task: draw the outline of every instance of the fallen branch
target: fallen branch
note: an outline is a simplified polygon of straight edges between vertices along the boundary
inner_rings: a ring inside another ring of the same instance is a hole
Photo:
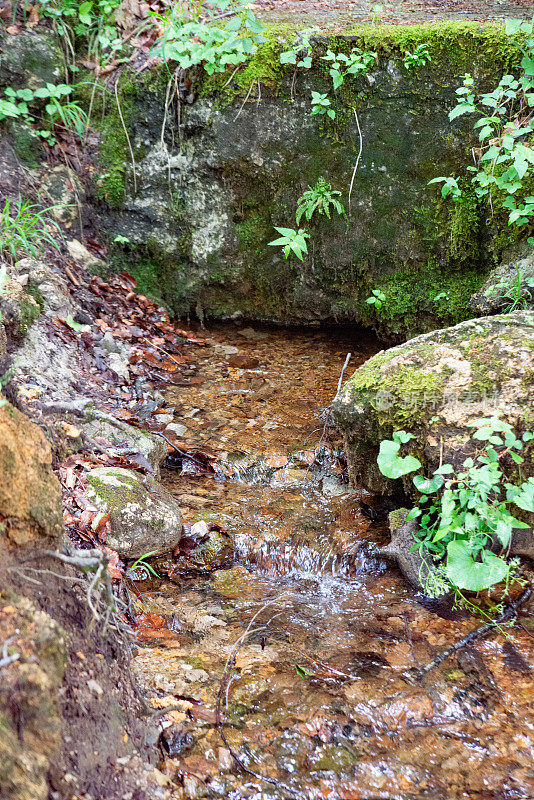
[[[521,594],[517,600],[509,604],[505,610],[494,619],[467,635],[447,649],[427,665],[417,670],[417,675],[421,678],[451,655],[472,642],[483,637],[492,631],[502,623],[507,621],[517,615],[521,607],[532,596],[532,587],[527,587]]]

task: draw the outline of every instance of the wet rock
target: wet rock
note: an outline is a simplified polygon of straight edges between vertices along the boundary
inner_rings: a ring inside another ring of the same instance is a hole
[[[251,341],[259,341],[268,338],[268,333],[256,330],[252,328],[248,327],[236,332],[241,336]]]
[[[534,255],[529,253],[526,257],[502,263],[492,270],[480,290],[473,294],[470,301],[470,308],[478,315],[487,315],[507,311],[517,296],[518,279],[520,289],[519,293],[521,298],[519,308],[527,308],[534,309]]]
[[[333,418],[343,432],[351,482],[384,494],[390,494],[395,485],[378,471],[377,458],[380,441],[389,438],[394,430],[406,430],[415,436],[404,449],[418,458],[429,475],[441,462],[460,466],[473,448],[471,422],[495,414],[520,430],[531,429],[534,425],[534,311],[518,311],[510,314],[466,321],[456,326],[421,336],[372,357],[346,382],[333,404]],[[407,475],[398,482],[407,493],[415,495],[411,477]],[[522,468],[524,479],[533,474],[532,458],[528,458]]]
[[[423,558],[419,551],[411,549],[415,542],[414,535],[418,528],[417,522],[406,519],[409,510],[403,508],[390,513],[389,520],[391,535],[391,543],[377,550],[379,555],[396,563],[404,576],[413,586],[424,589],[426,583],[433,568],[430,558]]]
[[[313,756],[308,759],[308,766],[313,771],[332,771],[338,773],[342,773],[351,767],[355,765],[359,757],[359,753],[351,748],[330,744],[324,746]]]
[[[0,527],[0,535],[6,536],[9,542],[19,545],[26,545],[39,538],[45,546],[57,540],[63,529],[60,485],[52,470],[52,455],[50,446],[39,427],[30,422],[28,418],[10,405],[0,407],[0,519],[4,521]]]
[[[87,411],[85,416],[90,420],[80,426],[85,435],[93,439],[99,437],[107,440],[114,446],[123,448],[132,453],[141,453],[146,459],[156,474],[168,453],[168,446],[162,438],[134,427],[122,422],[115,424],[111,421],[95,418],[91,420],[91,412]]]
[[[256,369],[259,365],[259,359],[249,356],[245,354],[236,354],[230,356],[228,360],[228,365],[234,368],[245,369]]]
[[[175,572],[212,572],[232,563],[234,555],[234,549],[230,536],[217,530],[210,529],[210,525],[204,521],[194,523],[191,529],[191,540],[193,545],[192,549],[180,556],[175,568]]]
[[[160,554],[170,550],[176,546],[180,540],[182,521],[177,502],[161,485],[147,476],[120,468],[111,468],[104,467],[91,470],[87,475],[90,488],[88,496],[101,511],[110,513],[111,532],[107,540],[107,545],[118,552],[121,558],[128,560],[136,559],[149,552]]]
[[[169,432],[175,434],[179,438],[183,437],[187,431],[187,427],[180,423],[171,422],[165,427],[165,432]]]

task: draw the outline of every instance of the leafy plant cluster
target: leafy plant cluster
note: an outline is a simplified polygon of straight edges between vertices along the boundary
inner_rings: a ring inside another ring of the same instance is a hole
[[[229,65],[234,66],[241,64],[257,51],[257,45],[267,41],[263,35],[264,27],[247,3],[230,0],[218,0],[211,7],[203,7],[201,2],[194,12],[186,13],[179,4],[173,5],[164,16],[159,18],[163,26],[163,34],[153,50],[154,55],[160,55],[167,61],[176,61],[183,70],[199,65],[210,75],[217,72],[224,72]],[[226,17],[227,12],[234,12],[226,22],[221,21]]]
[[[468,167],[471,174],[470,182],[478,199],[488,198],[493,211],[492,201],[504,197],[502,204],[508,211],[508,224],[517,226],[532,225],[534,221],[534,197],[531,193],[532,180],[534,176],[534,150],[532,146],[534,97],[534,48],[533,21],[508,20],[505,27],[506,34],[521,49],[521,76],[503,75],[494,91],[483,93],[476,93],[473,76],[466,73],[462,86],[455,90],[459,100],[449,114],[450,121],[467,114],[477,115],[472,128],[478,133],[479,147],[473,150],[477,165]],[[455,176],[440,176],[429,183],[442,183],[442,196],[457,201],[462,197],[461,181]],[[524,42],[516,41],[515,36],[519,33],[523,35]],[[534,245],[534,236],[527,240]]]
[[[315,213],[331,218],[330,206],[339,215],[346,217],[345,209],[340,200],[341,192],[337,190],[333,190],[331,184],[327,184],[323,176],[320,176],[313,187],[309,186],[299,198],[297,202],[296,221],[298,226],[303,215],[308,222]],[[286,259],[292,252],[302,261],[303,255],[307,253],[307,240],[311,235],[303,228],[293,229],[289,228],[275,227],[275,230],[282,235],[269,243],[270,246],[282,246]]]
[[[42,251],[45,243],[59,250],[57,239],[61,234],[61,230],[58,224],[48,215],[56,207],[43,208],[35,204],[30,204],[19,195],[15,201],[6,200],[0,214],[0,256],[12,264],[23,254],[37,257]]]
[[[34,90],[28,87],[16,90],[10,87],[5,90],[4,98],[0,98],[0,121],[7,119],[17,120],[34,127],[35,133],[53,145],[55,141],[53,130],[55,125],[59,124],[66,129],[75,131],[83,143],[87,122],[87,116],[85,112],[75,101],[66,99],[72,94],[74,87],[66,84],[47,84]],[[40,103],[44,102],[44,116],[40,116],[38,111],[30,106]]]
[[[534,477],[515,485],[506,480],[502,465],[507,458],[520,467],[524,460],[521,452],[526,444],[534,439],[534,432],[525,432],[519,439],[510,424],[495,417],[478,419],[470,424],[475,430],[472,436],[473,444],[482,443],[483,449],[474,456],[465,459],[461,469],[456,471],[451,463],[443,463],[429,478],[420,473],[413,476],[413,483],[420,496],[407,518],[418,522],[414,546],[436,566],[427,580],[427,593],[436,595],[452,589],[459,591],[479,591],[511,578],[518,565],[517,560],[505,558],[514,529],[531,527],[514,516],[513,507],[534,513]],[[421,462],[412,455],[400,456],[401,447],[415,437],[405,431],[396,431],[392,439],[381,442],[377,464],[386,477],[395,479],[420,470]],[[499,548],[501,555],[494,553]]]
[[[74,56],[76,45],[76,39],[83,39],[87,45],[87,55],[99,63],[103,63],[116,56],[123,46],[122,38],[116,24],[115,11],[120,5],[121,0],[87,0],[81,3],[77,0],[39,0],[39,7],[41,15],[52,20],[58,34],[64,43],[66,52]],[[74,57],[69,67],[73,72],[78,70]]]
[[[513,282],[502,278],[496,285],[491,287],[484,292],[487,297],[496,296],[500,296],[504,304],[503,313],[510,313],[518,309],[527,309],[534,300],[534,278],[524,277],[520,266],[516,263],[516,273]]]

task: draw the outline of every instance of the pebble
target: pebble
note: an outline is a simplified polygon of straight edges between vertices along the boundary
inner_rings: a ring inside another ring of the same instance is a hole
[[[248,327],[238,331],[239,335],[249,340],[262,340],[268,338],[268,334],[264,332],[257,331],[252,328]]]
[[[166,426],[165,431],[173,433],[178,437],[184,436],[187,431],[187,427],[180,423],[172,422]]]

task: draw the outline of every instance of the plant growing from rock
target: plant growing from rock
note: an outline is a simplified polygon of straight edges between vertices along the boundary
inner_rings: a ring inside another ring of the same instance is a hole
[[[377,289],[373,289],[371,295],[366,300],[365,302],[370,305],[374,306],[376,311],[379,311],[382,307],[386,299],[385,293]]]
[[[484,292],[487,297],[499,295],[505,303],[502,313],[510,313],[515,310],[528,308],[534,299],[534,279],[530,278],[524,279],[522,271],[518,263],[516,265],[516,274],[514,280],[502,280],[496,285],[491,287]]]
[[[421,43],[411,52],[407,50],[405,51],[403,61],[405,67],[409,70],[419,66],[423,66],[432,60],[431,59],[427,43]]]
[[[50,143],[54,144],[53,126],[59,122],[64,128],[77,134],[81,142],[84,143],[87,120],[87,116],[84,110],[74,101],[66,99],[71,95],[75,87],[67,84],[55,84],[47,83],[46,86],[33,90],[28,87],[16,90],[10,87],[6,88],[4,99],[0,98],[0,121],[7,119],[18,120],[33,127],[36,134]],[[42,118],[38,109],[29,107],[32,103],[36,104],[40,100],[46,101],[44,110],[46,115]]]
[[[474,420],[473,444],[483,443],[482,452],[465,459],[459,471],[449,463],[443,463],[429,478],[420,473],[414,476],[413,483],[420,496],[407,518],[418,522],[414,548],[430,558],[435,566],[425,590],[435,595],[451,589],[457,592],[483,590],[503,581],[508,581],[518,567],[517,559],[507,559],[505,555],[515,529],[531,527],[514,516],[513,507],[534,513],[534,477],[515,485],[509,482],[504,473],[502,463],[507,457],[520,467],[524,460],[521,452],[525,444],[534,439],[534,433],[526,432],[519,439],[510,424],[495,417]],[[421,467],[420,461],[412,455],[400,456],[400,448],[414,437],[404,431],[396,431],[392,439],[381,442],[378,460],[379,470],[387,477],[394,479],[410,474]],[[500,548],[501,556],[493,551]]]
[[[323,115],[325,114],[333,120],[336,117],[335,110],[331,108],[331,103],[327,93],[322,93],[311,91],[311,97],[312,115]]]
[[[275,230],[282,235],[280,237],[268,243],[271,246],[281,246],[287,259],[293,252],[302,262],[303,258],[303,254],[307,254],[308,250],[306,240],[309,239],[309,233],[304,229],[295,230],[290,228],[280,227],[275,226]]]
[[[337,190],[332,190],[331,184],[327,184],[323,176],[320,176],[313,187],[309,186],[307,190],[300,196],[297,202],[296,221],[298,226],[303,215],[309,221],[315,212],[326,215],[330,220],[330,205],[340,215],[346,217],[346,213],[343,205],[338,198],[341,197],[341,192]]]
[[[199,64],[210,75],[219,72],[224,72],[228,65],[238,65],[244,62],[257,51],[257,45],[266,41],[263,35],[264,27],[247,4],[225,0],[220,0],[209,8],[204,8],[201,2],[194,12],[185,12],[180,5],[175,5],[163,16],[157,16],[163,28],[163,34],[153,50],[153,54],[162,56],[167,61],[176,61],[184,71]],[[232,16],[224,23],[221,21],[230,11]]]
[[[524,43],[511,39],[522,51],[521,76],[504,75],[492,92],[477,93],[474,87],[474,78],[466,73],[462,86],[455,90],[459,100],[449,114],[450,121],[467,114],[477,115],[472,128],[478,133],[479,147],[473,150],[477,165],[468,167],[471,176],[470,180],[478,199],[488,198],[493,209],[493,200],[504,197],[501,205],[509,211],[508,224],[518,226],[531,225],[534,220],[534,199],[528,189],[534,176],[534,149],[531,145],[533,131],[532,110],[534,106],[534,40],[533,29],[534,21],[508,20],[504,31],[510,38],[519,33],[524,36]],[[450,195],[456,201],[462,194],[456,177],[439,177],[429,183],[443,182],[442,196]],[[527,240],[534,245],[534,236]]]

